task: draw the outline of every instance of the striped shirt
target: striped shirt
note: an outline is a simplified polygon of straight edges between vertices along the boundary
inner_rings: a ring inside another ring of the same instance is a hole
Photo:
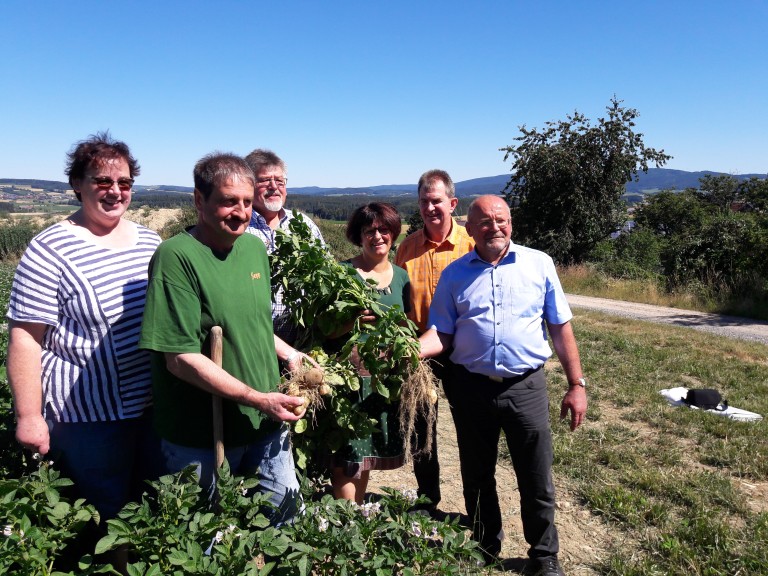
[[[99,422],[121,420],[140,416],[151,401],[151,385],[148,352],[139,350],[138,343],[147,286],[147,272],[149,261],[160,242],[159,236],[147,228],[137,225],[138,237],[136,244],[128,248],[112,249],[98,246],[69,226],[56,224],[37,235],[30,243],[17,268],[12,286],[7,316],[10,320],[48,325],[42,343],[43,416],[61,422]]]
[[[408,316],[417,326],[421,333],[428,329],[429,308],[442,271],[452,262],[472,250],[475,244],[464,227],[453,220],[451,232],[441,244],[431,241],[421,229],[406,237],[397,249],[395,264],[407,270],[411,285],[411,307]]]
[[[298,329],[290,320],[290,315],[282,300],[283,296],[282,287],[274,295],[272,306],[272,314],[274,333],[287,343],[291,344],[297,339]],[[272,254],[276,247],[276,231],[269,226],[263,216],[254,209],[247,232],[260,238],[265,244],[268,254]],[[278,225],[279,229],[289,233],[289,222],[299,213],[289,209],[284,209]],[[302,214],[304,221],[308,226],[312,235],[325,245],[321,232],[315,223],[307,216]]]

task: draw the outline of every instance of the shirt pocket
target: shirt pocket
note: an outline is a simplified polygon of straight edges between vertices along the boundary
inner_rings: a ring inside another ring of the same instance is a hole
[[[503,306],[508,313],[515,317],[525,318],[541,316],[544,305],[544,291],[542,287],[522,283],[506,285],[503,290],[503,295],[504,301]]]

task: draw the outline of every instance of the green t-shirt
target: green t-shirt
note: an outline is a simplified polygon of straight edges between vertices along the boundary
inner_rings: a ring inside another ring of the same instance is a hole
[[[207,447],[213,444],[211,394],[172,375],[166,367],[164,353],[202,353],[209,357],[208,336],[213,325],[221,326],[223,335],[223,369],[257,391],[269,392],[277,390],[279,374],[275,350],[271,314],[270,272],[267,254],[262,241],[250,234],[240,236],[228,254],[218,254],[185,232],[161,243],[150,264],[147,296],[139,347],[151,350],[155,429],[161,437],[180,446]],[[223,400],[224,443],[227,447],[244,446],[277,429],[279,425],[256,409]]]

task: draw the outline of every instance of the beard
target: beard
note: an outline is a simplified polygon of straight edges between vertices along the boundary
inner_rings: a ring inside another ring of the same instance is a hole
[[[265,198],[264,203],[266,209],[272,212],[279,212],[283,207],[283,200],[281,196],[277,195],[267,198]]]

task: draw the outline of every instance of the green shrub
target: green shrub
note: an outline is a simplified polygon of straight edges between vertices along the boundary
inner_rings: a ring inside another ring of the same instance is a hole
[[[196,224],[198,219],[197,211],[193,205],[183,207],[179,216],[169,221],[159,232],[159,234],[164,241],[182,232],[187,228]]]
[[[4,261],[12,259],[19,259],[31,240],[42,228],[25,220],[18,221],[4,222],[0,227],[0,260]]]
[[[347,260],[359,254],[361,249],[354,245],[346,238],[346,224],[319,219],[315,221],[320,229],[327,247],[336,259],[340,261]]]
[[[268,499],[253,490],[258,481],[231,476],[226,463],[217,484],[219,499],[215,507],[202,493],[191,467],[175,475],[165,476],[151,484],[154,490],[139,503],[128,504],[115,520],[108,520],[108,534],[96,546],[98,554],[125,545],[131,556],[129,574],[268,574],[318,576],[326,574],[462,574],[461,565],[474,565],[481,558],[476,545],[455,522],[438,523],[425,516],[409,514],[407,510],[416,500],[416,494],[404,494],[391,490],[378,502],[361,506],[327,496],[318,501],[311,501],[293,523],[280,528],[270,527],[267,518],[261,513]]]

